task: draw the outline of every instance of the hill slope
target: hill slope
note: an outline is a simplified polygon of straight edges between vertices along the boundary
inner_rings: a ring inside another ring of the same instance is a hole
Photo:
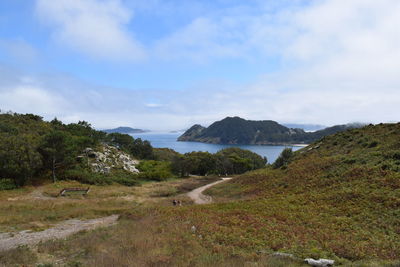
[[[296,152],[292,161],[286,169],[265,169],[249,173],[208,190],[216,199],[243,199],[244,201],[217,204],[207,207],[194,207],[180,212],[180,220],[189,220],[200,229],[207,246],[226,252],[231,251],[248,254],[261,249],[270,253],[274,251],[283,251],[306,257],[328,257],[341,261],[371,259],[399,259],[400,249],[400,124],[381,124],[347,131],[323,138],[321,141]]]
[[[178,138],[178,141],[194,141],[219,144],[257,144],[262,145],[281,144],[310,143],[317,140],[322,137],[331,134],[351,128],[359,127],[359,125],[341,125],[328,128],[314,132],[306,132],[301,129],[294,129],[286,127],[274,121],[269,120],[261,121],[255,121],[247,120],[237,117],[228,117],[220,121],[215,122],[206,128],[199,125],[195,125]]]

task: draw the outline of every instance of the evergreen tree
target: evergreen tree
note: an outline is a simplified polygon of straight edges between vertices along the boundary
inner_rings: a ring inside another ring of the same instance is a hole
[[[51,169],[53,181],[54,182],[57,180],[56,173],[58,169],[66,167],[74,161],[74,156],[72,144],[71,137],[64,132],[63,131],[53,130],[44,137],[39,149],[40,153],[42,154],[45,165]]]

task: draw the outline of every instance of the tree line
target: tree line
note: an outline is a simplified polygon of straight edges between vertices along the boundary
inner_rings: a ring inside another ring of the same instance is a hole
[[[204,175],[213,174],[224,175],[241,174],[248,171],[265,167],[267,160],[259,155],[248,150],[232,147],[221,150],[214,154],[207,152],[192,152],[175,156],[172,160],[172,167],[174,172],[178,175],[182,177],[192,174],[197,175]]]
[[[129,135],[115,134],[108,134],[104,132],[93,129],[89,123],[84,121],[79,121],[78,123],[64,124],[56,118],[49,122],[44,121],[42,117],[31,114],[24,114],[9,113],[0,115],[0,187],[6,188],[22,186],[28,183],[34,183],[42,179],[51,178],[54,182],[58,177],[62,178],[64,173],[69,170],[76,168],[79,164],[76,159],[82,152],[85,148],[90,147],[96,148],[103,143],[114,145],[127,152],[138,159],[149,159],[153,158],[153,149],[148,141],[144,141],[140,139],[135,139]]]
[[[161,180],[173,177],[185,177],[191,175],[207,175],[211,174],[222,175],[240,174],[251,170],[263,168],[268,160],[250,151],[237,148],[228,148],[213,154],[206,152],[194,152],[181,154],[171,149],[163,148],[153,148],[148,141],[133,137],[127,134],[113,133],[108,134],[94,129],[88,122],[82,121],[75,123],[65,124],[56,118],[49,122],[44,121],[42,117],[31,114],[18,114],[9,112],[5,114],[0,114],[0,189],[10,189],[28,184],[34,184],[44,180],[75,179],[82,182],[104,184],[114,181],[127,185],[134,185],[140,179]],[[106,177],[92,172],[88,165],[77,160],[86,148],[98,149],[105,144],[116,147],[141,161],[138,167],[141,173],[137,175],[119,170]]]

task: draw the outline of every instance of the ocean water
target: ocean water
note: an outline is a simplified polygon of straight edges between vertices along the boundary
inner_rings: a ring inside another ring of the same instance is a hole
[[[185,153],[195,151],[201,151],[206,152],[215,153],[222,149],[230,147],[237,147],[249,150],[254,152],[262,156],[267,158],[268,163],[273,163],[285,147],[291,147],[295,151],[302,148],[298,146],[287,146],[253,145],[229,145],[211,144],[196,142],[178,142],[177,139],[182,133],[138,133],[131,135],[135,138],[139,138],[150,141],[151,145],[156,148],[170,148],[180,153]]]

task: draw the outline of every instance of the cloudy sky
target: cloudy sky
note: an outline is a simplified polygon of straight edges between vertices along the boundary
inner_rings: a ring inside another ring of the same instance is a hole
[[[56,117],[67,123],[85,119],[100,129],[122,125],[157,130],[179,130],[196,123],[205,125],[228,116],[239,116],[250,119],[270,119],[285,123],[315,123],[329,125],[351,122],[380,122],[399,121],[400,110],[400,0],[394,0],[128,0],[13,0],[0,2],[0,109],[41,115],[48,119]]]

